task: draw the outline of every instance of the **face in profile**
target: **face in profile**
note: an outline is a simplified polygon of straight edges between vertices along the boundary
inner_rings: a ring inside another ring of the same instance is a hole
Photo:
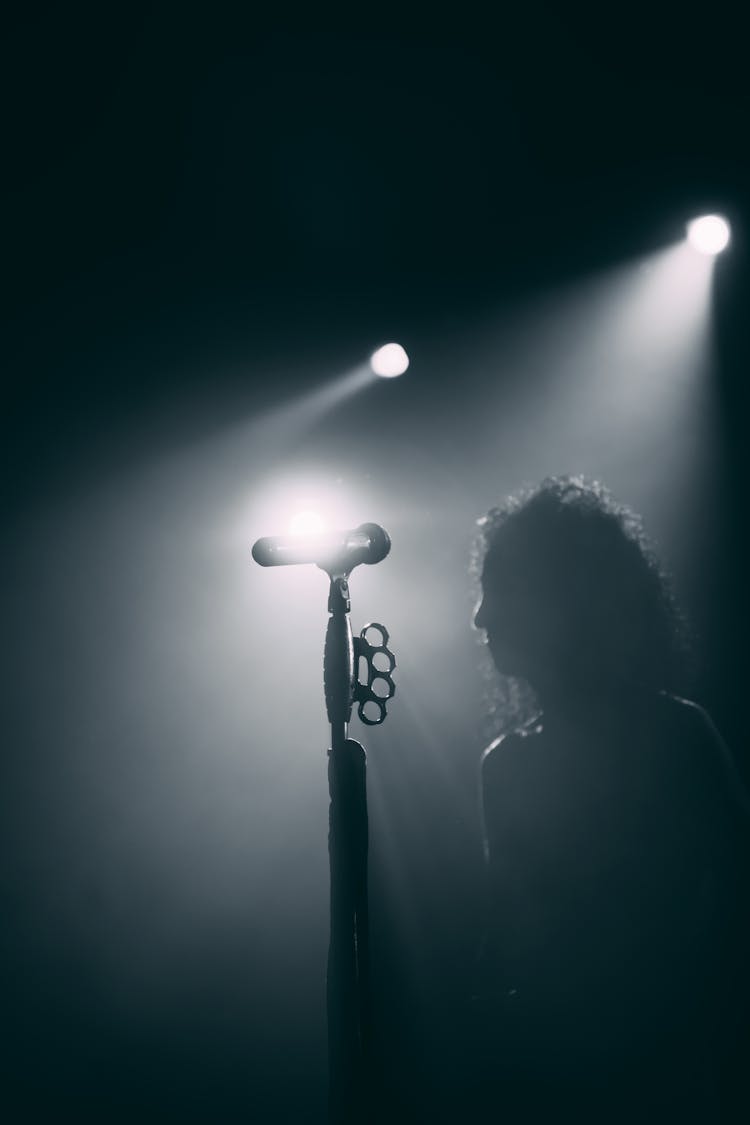
[[[556,647],[549,632],[549,610],[543,607],[541,597],[535,597],[528,583],[518,574],[499,568],[485,567],[482,578],[482,596],[475,612],[474,626],[486,634],[487,645],[497,670],[503,675],[521,677],[533,682],[538,680]]]

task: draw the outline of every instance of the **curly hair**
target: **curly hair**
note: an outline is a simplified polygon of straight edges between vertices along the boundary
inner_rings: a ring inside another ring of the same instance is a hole
[[[481,541],[474,562],[475,575],[481,574],[482,588],[517,589],[520,582],[542,614],[553,615],[564,652],[561,675],[578,677],[578,682],[601,683],[679,692],[685,688],[690,652],[686,622],[677,605],[666,575],[644,533],[641,520],[632,510],[616,502],[602,483],[578,477],[548,477],[538,487],[511,496],[501,507],[493,508],[479,522]]]

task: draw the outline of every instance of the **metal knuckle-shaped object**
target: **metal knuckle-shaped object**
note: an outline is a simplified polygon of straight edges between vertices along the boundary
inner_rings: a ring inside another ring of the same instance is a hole
[[[381,623],[373,622],[366,625],[361,631],[359,637],[354,638],[355,674],[354,700],[358,705],[358,716],[363,723],[369,726],[382,724],[386,717],[386,704],[394,696],[396,688],[392,675],[396,665],[395,655],[388,647],[389,635],[387,630]],[[378,716],[374,719],[366,714],[365,709],[368,704],[378,709]],[[364,679],[359,677],[363,660],[366,666],[366,673]],[[377,632],[379,642],[375,643],[367,637]]]

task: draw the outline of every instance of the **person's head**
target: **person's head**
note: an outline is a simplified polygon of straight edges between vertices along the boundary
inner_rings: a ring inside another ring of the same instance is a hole
[[[548,478],[533,491],[511,498],[503,507],[492,509],[480,523],[483,539],[481,570],[482,597],[475,616],[475,626],[486,633],[488,645],[499,673],[523,678],[544,695],[552,690],[585,695],[593,690],[641,687],[656,690],[673,688],[680,660],[681,622],[663,575],[643,535],[640,521],[629,509],[617,504],[600,484],[577,478]]]

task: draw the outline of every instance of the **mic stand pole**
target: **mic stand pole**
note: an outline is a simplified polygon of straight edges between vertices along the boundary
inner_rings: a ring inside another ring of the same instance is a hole
[[[371,1009],[369,961],[367,868],[368,832],[365,749],[347,734],[356,684],[355,649],[349,616],[350,604],[347,573],[330,573],[329,612],[324,655],[324,685],[327,713],[331,728],[328,771],[329,789],[330,936],[327,979],[327,1011],[329,1071],[329,1120],[332,1125],[364,1125],[372,1120],[370,1081]]]

